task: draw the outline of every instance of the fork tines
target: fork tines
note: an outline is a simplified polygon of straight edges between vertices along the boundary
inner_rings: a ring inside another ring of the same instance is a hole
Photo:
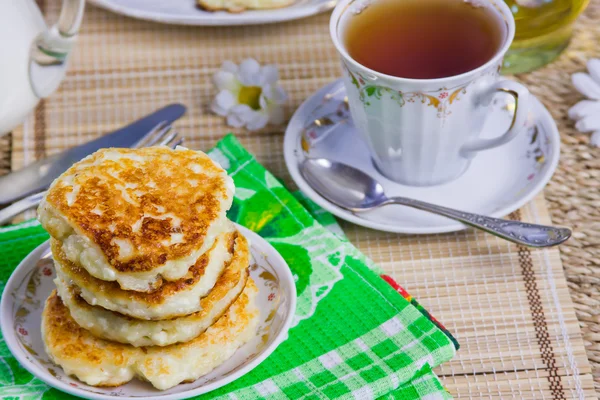
[[[183,138],[178,137],[178,133],[172,130],[172,125],[164,121],[157,125],[134,146],[132,147],[137,148],[148,147],[156,145],[164,145],[169,147],[174,148],[179,145],[183,142]]]

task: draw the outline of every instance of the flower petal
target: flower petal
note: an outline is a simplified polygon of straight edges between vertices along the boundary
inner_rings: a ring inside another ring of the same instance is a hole
[[[231,61],[227,60],[222,63],[221,70],[226,71],[224,72],[229,72],[233,74],[237,74],[238,72],[238,66],[234,63]]]
[[[593,132],[593,133],[590,138],[590,144],[595,147],[600,147],[600,130]]]
[[[221,116],[226,116],[229,112],[231,108],[237,104],[236,100],[233,94],[227,90],[223,90],[218,93],[213,102],[211,106],[212,111]]]
[[[596,100],[600,100],[600,83],[596,83],[591,76],[585,73],[576,73],[572,75],[572,83],[580,93],[589,98]]]
[[[238,128],[242,127],[245,125],[245,121],[242,120],[238,115],[234,114],[229,114],[227,117],[227,125]]]
[[[237,104],[231,108],[228,117],[227,121],[229,125],[236,127],[241,127],[245,126],[248,122],[252,120],[253,116],[253,110],[248,106],[244,104]]]
[[[218,90],[228,90],[234,92],[239,91],[240,84],[237,80],[236,75],[230,72],[221,70],[216,72],[213,76],[213,81]]]
[[[266,110],[269,106],[269,100],[263,95],[262,94],[259,98],[259,105],[261,110]]]
[[[600,130],[600,115],[596,114],[597,115],[590,115],[583,118],[576,123],[575,126],[576,129],[581,132],[589,132],[593,131]]]
[[[262,66],[260,73],[261,76],[260,79],[261,80],[260,85],[263,86],[268,84],[272,84],[276,83],[279,78],[278,68],[274,65],[267,65],[263,67]]]
[[[255,112],[251,121],[247,123],[246,127],[247,129],[252,131],[260,129],[266,126],[269,121],[269,116],[267,113],[263,112]]]
[[[251,109],[248,105],[243,104],[239,104],[235,106],[230,110],[230,113],[237,115],[239,118],[245,122],[248,122],[252,120],[255,111]]]
[[[260,64],[255,60],[250,58],[245,60],[240,64],[238,73],[240,82],[246,86],[260,86]]]
[[[587,66],[588,72],[593,79],[594,79],[596,83],[600,84],[600,59],[593,59],[595,58],[591,59],[587,62]]]
[[[569,118],[574,120],[578,120],[591,115],[596,114],[600,114],[600,102],[593,100],[582,100],[573,106],[569,109],[568,114]]]
[[[211,111],[216,114],[222,116],[226,116],[228,112],[227,111],[227,110],[220,106],[218,104],[216,100],[213,100],[210,107]]]
[[[286,92],[279,86],[275,85],[266,85],[263,89],[263,93],[270,103],[282,104],[286,101],[288,97]]]

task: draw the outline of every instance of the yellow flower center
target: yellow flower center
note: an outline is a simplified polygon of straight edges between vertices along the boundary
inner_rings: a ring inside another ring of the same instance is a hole
[[[259,99],[262,92],[262,88],[255,86],[243,86],[240,90],[238,95],[238,99],[239,103],[247,105],[254,110],[260,109]]]

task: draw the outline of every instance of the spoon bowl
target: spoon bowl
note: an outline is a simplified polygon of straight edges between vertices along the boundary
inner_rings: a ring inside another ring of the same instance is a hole
[[[325,198],[343,208],[355,211],[363,211],[374,208],[379,206],[381,202],[387,200],[382,185],[365,173],[357,169],[342,163],[334,162],[327,159],[319,158],[314,159],[306,159],[301,169],[301,173],[310,185]]]

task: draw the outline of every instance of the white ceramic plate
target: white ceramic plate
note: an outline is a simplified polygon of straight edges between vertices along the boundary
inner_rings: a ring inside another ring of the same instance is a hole
[[[230,13],[222,11],[212,12],[199,9],[196,5],[195,0],[90,0],[91,3],[116,13],[139,19],[148,20],[163,23],[183,25],[218,26],[243,25],[251,25],[280,22],[302,18],[313,15],[332,9],[335,5],[336,0],[298,0],[293,4],[287,7],[268,10],[250,10],[239,13]]]
[[[467,172],[456,180],[442,185],[427,187],[405,186],[386,179],[374,167],[365,144],[356,130],[343,100],[345,93],[342,81],[338,80],[326,86],[307,99],[296,111],[287,128],[284,141],[284,153],[286,164],[294,181],[305,194],[322,207],[340,218],[362,226],[384,231],[415,234],[428,234],[465,230],[465,225],[443,217],[401,206],[387,206],[368,212],[356,214],[338,207],[322,197],[308,184],[300,173],[299,166],[306,157],[322,157],[349,164],[362,170],[379,180],[388,196],[405,196],[465,211],[497,217],[503,217],[523,206],[544,188],[556,168],[559,158],[560,137],[554,121],[543,105],[532,95],[532,108],[526,130],[515,139],[504,146],[478,154]],[[496,137],[506,130],[510,123],[514,106],[511,100],[499,97],[496,101],[486,123],[482,137]],[[326,123],[316,128],[312,121],[327,115]],[[327,94],[333,95],[330,100],[324,100]]]
[[[179,385],[166,391],[158,391],[147,383],[135,380],[117,388],[100,388],[89,386],[72,377],[65,375],[61,368],[53,364],[45,352],[40,331],[41,314],[46,299],[55,287],[53,281],[55,275],[48,242],[43,243],[19,264],[6,285],[0,306],[2,332],[8,348],[23,366],[37,377],[51,386],[74,395],[92,399],[111,399],[117,397],[125,399],[182,399],[202,394],[218,388],[248,373],[274,351],[286,337],[295,312],[296,290],[290,269],[277,251],[258,235],[238,225],[238,229],[250,240],[252,258],[250,272],[259,289],[257,301],[260,312],[260,321],[256,337],[238,350],[229,360],[211,372],[192,383]]]

